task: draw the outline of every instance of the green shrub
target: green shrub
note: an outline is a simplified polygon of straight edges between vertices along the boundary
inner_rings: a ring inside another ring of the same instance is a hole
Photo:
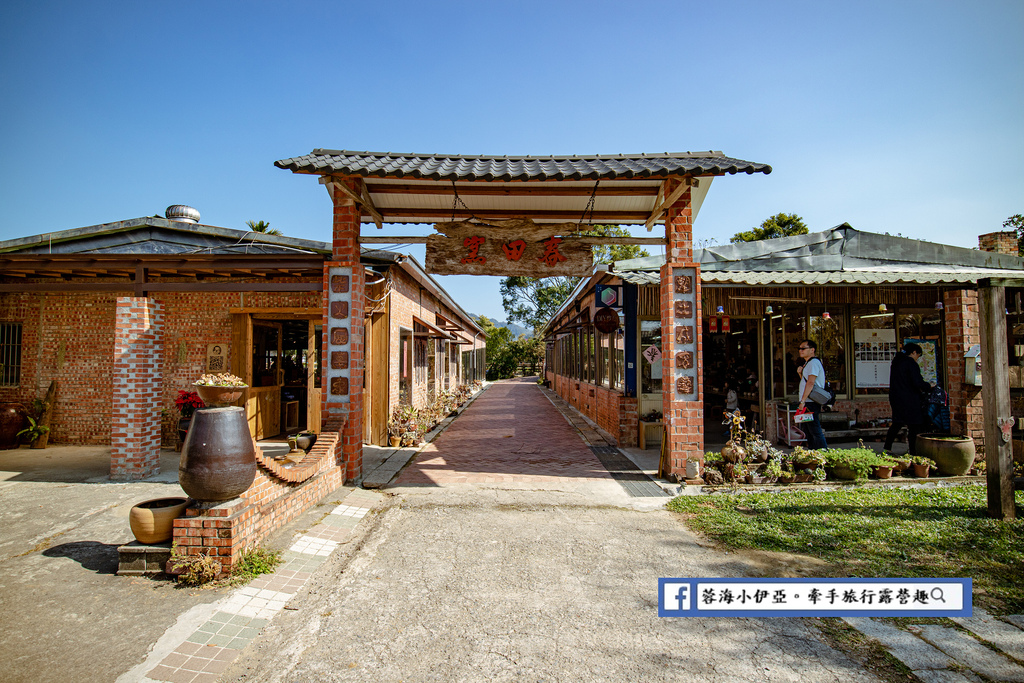
[[[231,573],[233,579],[249,580],[263,574],[272,573],[282,562],[281,551],[272,551],[260,546],[255,546],[242,552],[237,562],[233,565]]]
[[[867,478],[871,473],[874,467],[882,466],[891,467],[895,465],[894,461],[881,457],[871,449],[863,448],[855,448],[851,449],[825,449],[818,452],[824,458],[827,465],[833,468],[840,467],[849,469],[855,473],[858,478]]]

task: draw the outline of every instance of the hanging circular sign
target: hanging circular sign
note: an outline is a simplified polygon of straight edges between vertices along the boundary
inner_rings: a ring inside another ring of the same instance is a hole
[[[594,317],[594,325],[597,330],[603,333],[610,333],[616,330],[619,326],[619,316],[612,308],[604,307],[597,311]]]

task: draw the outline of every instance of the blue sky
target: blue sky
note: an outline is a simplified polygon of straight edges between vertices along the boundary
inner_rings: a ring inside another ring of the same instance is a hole
[[[476,154],[575,154],[718,150],[735,157],[773,165],[773,174],[716,179],[695,225],[695,239],[720,242],[780,211],[795,212],[816,232],[846,221],[860,229],[970,247],[1024,207],[1024,2],[636,2],[549,2],[508,3],[200,2],[151,3],[7,2],[0,11],[0,67],[4,96],[0,114],[0,240],[154,214],[177,202],[197,207],[204,223],[239,228],[249,219],[266,220],[289,236],[330,240],[331,202],[315,179],[276,169],[272,162],[320,147],[355,150]],[[497,278],[438,278],[467,310],[503,319]],[[409,234],[415,229],[399,225],[386,233]]]

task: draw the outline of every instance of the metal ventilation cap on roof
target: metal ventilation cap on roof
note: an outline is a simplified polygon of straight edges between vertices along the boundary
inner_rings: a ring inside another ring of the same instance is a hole
[[[192,223],[198,223],[200,219],[200,214],[198,210],[190,206],[184,205],[170,205],[165,211],[165,217],[169,220]]]

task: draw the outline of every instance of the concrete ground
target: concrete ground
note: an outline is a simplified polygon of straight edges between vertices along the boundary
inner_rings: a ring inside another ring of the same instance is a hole
[[[343,487],[267,541],[268,547],[285,549],[285,566],[241,588],[179,589],[167,581],[116,576],[117,546],[131,539],[126,519],[132,503],[177,494],[177,452],[164,451],[161,474],[141,483],[113,483],[108,480],[109,451],[100,447],[0,450],[0,610],[6,623],[0,633],[0,679],[7,681],[91,681],[199,683],[218,681],[604,680],[871,681],[876,679],[799,619],[665,619],[657,617],[657,578],[679,576],[799,575],[808,570],[807,558],[790,557],[784,561],[708,548],[662,505],[667,498],[638,497],[600,468],[601,435],[577,415],[559,413],[551,396],[526,382],[492,386],[457,419],[382,494]],[[934,627],[920,636],[958,661],[979,653]],[[955,661],[936,661],[920,680],[959,680]],[[627,453],[644,471],[657,468],[657,450]],[[1005,623],[982,626],[1003,639]],[[901,652],[906,637],[888,643],[890,650]],[[856,624],[865,633],[873,622]]]

